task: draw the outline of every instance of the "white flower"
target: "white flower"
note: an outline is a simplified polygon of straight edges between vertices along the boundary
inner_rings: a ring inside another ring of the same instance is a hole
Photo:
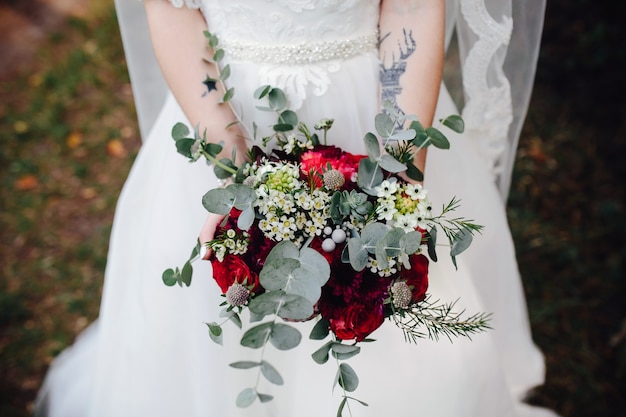
[[[407,233],[415,230],[418,225],[418,222],[414,214],[407,214],[403,215],[401,214],[396,216],[394,226],[403,229]]]
[[[377,207],[376,211],[378,215],[379,220],[385,220],[389,221],[393,219],[393,215],[397,213],[397,209],[392,205],[386,204],[382,204]]]
[[[422,200],[426,198],[427,194],[427,190],[423,189],[422,185],[420,184],[407,184],[405,191],[407,195],[411,197],[414,200]]]
[[[379,186],[375,187],[375,192],[376,190],[378,198],[393,198],[393,195],[397,192],[398,188],[397,182],[389,180],[384,180]]]

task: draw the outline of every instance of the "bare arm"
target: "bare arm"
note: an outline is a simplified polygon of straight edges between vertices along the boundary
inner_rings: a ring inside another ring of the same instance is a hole
[[[224,92],[218,84],[218,90],[209,91],[204,82],[207,76],[216,77],[217,71],[215,65],[204,61],[203,57],[211,57],[207,41],[202,32],[207,29],[205,21],[199,10],[173,7],[169,2],[161,0],[144,0],[154,51],[164,76],[173,94],[187,117],[193,126],[199,125],[201,133],[205,128],[210,142],[224,142],[223,156],[230,157],[232,148],[236,148],[239,161],[245,156],[246,145],[240,130],[235,126],[225,129],[231,122],[235,121],[235,117],[228,104],[219,104]]]
[[[202,133],[206,128],[208,140],[215,143],[222,141],[224,143],[223,156],[230,158],[234,147],[237,154],[237,165],[242,162],[246,152],[246,144],[239,128],[235,125],[226,129],[236,118],[228,104],[219,104],[224,92],[218,84],[218,90],[209,91],[204,82],[207,76],[215,78],[217,74],[216,66],[205,61],[202,57],[209,57],[211,52],[203,32],[207,29],[205,20],[199,11],[186,8],[175,8],[169,2],[161,0],[144,0],[154,51],[164,76],[173,94],[187,117],[194,127],[198,125]],[[213,239],[216,226],[221,222],[223,217],[210,212],[200,232],[200,241],[204,243]]]
[[[443,71],[445,16],[445,0],[382,0],[379,26],[381,41],[380,47],[381,69],[381,99],[391,101],[394,106],[405,114],[414,114],[425,127],[432,125]],[[414,164],[424,173],[426,152],[422,151],[415,157]]]

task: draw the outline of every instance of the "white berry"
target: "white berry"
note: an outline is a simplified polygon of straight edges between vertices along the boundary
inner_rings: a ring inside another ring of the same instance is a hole
[[[333,251],[336,247],[336,243],[330,238],[326,238],[322,243],[322,248],[325,252],[329,252]]]
[[[323,231],[324,235],[326,235],[328,236],[332,234],[333,230],[330,226],[326,226]]]
[[[334,242],[338,244],[343,243],[346,239],[346,234],[344,230],[340,229],[335,229],[332,233],[331,237]]]

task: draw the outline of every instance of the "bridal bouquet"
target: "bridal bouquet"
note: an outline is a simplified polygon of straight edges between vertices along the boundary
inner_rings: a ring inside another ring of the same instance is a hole
[[[437,261],[436,249],[438,230],[443,232],[449,242],[452,260],[469,246],[473,235],[482,227],[462,218],[447,218],[460,202],[454,198],[435,215],[424,187],[407,179],[421,180],[421,174],[412,163],[414,152],[431,145],[446,149],[450,144],[439,128],[425,128],[414,118],[396,113],[391,107],[375,117],[376,134],[368,133],[364,138],[367,155],[355,155],[325,143],[333,122],[328,118],[315,124],[315,134],[288,109],[285,95],[280,89],[264,86],[255,91],[255,98],[268,101],[265,110],[275,112],[278,120],[271,135],[262,139],[267,151],[257,147],[252,148],[247,162],[238,168],[230,159],[216,159],[222,147],[209,141],[196,130],[192,138],[185,124],[177,124],[172,132],[178,151],[193,161],[203,157],[214,166],[217,177],[232,180],[228,186],[207,191],[202,202],[207,211],[225,216],[212,241],[207,243],[214,278],[224,297],[221,316],[243,328],[242,312],[248,309],[250,322],[241,339],[242,346],[258,349],[270,344],[280,350],[296,348],[302,339],[297,322],[316,320],[309,338],[316,340],[330,339],[311,355],[319,364],[326,363],[331,355],[339,361],[335,382],[345,391],[338,416],[358,384],[356,372],[344,361],[359,353],[360,344],[387,319],[394,321],[409,342],[424,337],[469,335],[488,328],[485,314],[462,318],[452,311],[453,305],[440,305],[428,297],[428,261]],[[168,269],[162,276],[166,285],[190,285],[193,262],[205,250],[198,241],[183,269]],[[256,368],[270,383],[283,384],[283,379],[273,366],[262,358],[258,362],[244,361],[232,363],[232,367],[242,369]],[[265,403],[272,397],[258,391],[256,386],[242,390],[236,404],[245,408],[257,399]],[[458,132],[463,131],[463,120],[456,115],[441,121],[442,125]],[[210,338],[222,344],[222,325],[208,322]],[[397,129],[407,123],[409,129]]]

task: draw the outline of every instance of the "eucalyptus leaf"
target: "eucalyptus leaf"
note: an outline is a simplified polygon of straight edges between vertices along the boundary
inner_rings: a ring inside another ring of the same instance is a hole
[[[259,393],[257,393],[259,399],[261,403],[265,403],[271,401],[274,397],[271,395]]]
[[[217,188],[207,192],[202,199],[202,203],[207,211],[217,214],[225,215],[229,214],[234,205],[235,197],[232,192],[226,189]]]
[[[336,358],[340,360],[346,360],[351,358],[355,356],[360,353],[361,347],[354,345],[346,345],[339,343],[334,343],[332,347],[332,355]]]
[[[293,320],[305,320],[310,318],[314,313],[314,304],[306,298],[295,294],[286,294],[282,305],[278,313],[281,318]]]
[[[343,417],[343,410],[345,406],[347,403],[348,398],[344,396],[341,401],[339,405],[336,417]]]
[[[290,258],[274,259],[270,262],[266,262],[259,275],[259,279],[261,284],[266,290],[271,291],[282,289],[284,289],[287,284],[293,277],[293,272],[298,268],[300,268],[301,264],[297,259]]]
[[[239,329],[242,329],[242,321],[239,315],[235,311],[224,308],[220,313],[220,317],[225,317],[232,321]]]
[[[247,361],[237,361],[239,362],[234,362],[228,365],[236,369],[250,369],[252,368],[261,366],[261,362]]]
[[[394,132],[395,124],[391,118],[387,113],[380,113],[375,116],[375,127],[377,132],[381,137],[385,138],[389,138]]]
[[[412,163],[407,163],[407,169],[405,172],[408,177],[416,181],[423,181],[424,179],[423,173]]]
[[[231,184],[225,189],[229,192],[234,196],[234,207],[240,210],[244,210],[250,206],[256,199],[256,194],[254,190],[250,187],[246,185],[240,184]]]
[[[190,260],[194,258],[199,255],[201,247],[201,244],[199,239],[197,239],[196,244],[192,250],[191,254],[190,255]]]
[[[241,230],[247,230],[251,227],[253,223],[255,218],[255,214],[254,209],[252,205],[243,210],[240,214],[237,220],[237,227]]]
[[[192,278],[193,272],[193,268],[190,261],[186,261],[182,269],[181,274],[181,282],[185,284],[186,286],[190,286]]]
[[[367,133],[364,137],[364,141],[368,157],[373,161],[377,160],[381,154],[380,144],[377,137],[371,133]]]
[[[287,99],[284,93],[281,89],[277,88],[272,88],[268,94],[268,98],[271,108],[276,111],[280,111],[284,109],[287,105]]]
[[[173,126],[171,133],[172,137],[174,140],[178,140],[186,138],[190,133],[188,126],[183,123],[179,122]]]
[[[214,164],[214,172],[215,176],[219,179],[226,179],[232,176],[232,172],[224,168],[222,165],[226,166],[233,170],[236,170],[236,167],[230,158],[222,158],[219,160],[220,164]]]
[[[300,250],[299,260],[304,267],[313,271],[317,282],[322,287],[328,280],[330,276],[330,266],[325,257],[315,250],[307,247],[305,247]]]
[[[430,258],[433,262],[437,262],[438,258],[437,257],[436,250],[437,234],[437,230],[435,226],[434,226],[428,231],[427,238],[426,244],[427,243],[428,254]]]
[[[276,369],[270,364],[266,361],[262,361],[261,366],[261,372],[266,379],[270,382],[276,385],[283,385],[284,383],[283,379]]]
[[[231,72],[230,65],[226,64],[220,71],[219,78],[222,82],[223,81],[227,80],[230,76]]]
[[[276,348],[280,350],[288,350],[294,348],[299,345],[302,338],[300,331],[293,327],[289,325],[281,323],[275,323],[272,329],[270,336],[270,343]]]
[[[345,390],[349,392],[355,391],[358,386],[359,382],[358,377],[352,367],[345,363],[340,363],[339,367],[335,381]]]
[[[253,388],[247,388],[242,391],[238,394],[236,401],[236,405],[241,408],[244,408],[250,406],[258,396],[257,391]]]
[[[454,238],[451,244],[450,256],[455,257],[462,253],[464,251],[472,244],[473,236],[471,232],[463,228],[459,233],[455,234]]]
[[[294,129],[294,125],[283,123],[279,123],[281,124],[276,124],[272,127],[275,132],[288,132],[293,130]]]
[[[211,156],[215,158],[222,151],[223,147],[221,144],[211,143],[207,143],[204,147],[204,151]]]
[[[450,144],[448,140],[444,134],[434,127],[430,127],[425,130],[433,145],[434,146],[440,149],[450,149]]]
[[[254,92],[254,98],[256,99],[260,99],[264,97],[270,92],[272,87],[269,85],[265,85],[258,87]]]
[[[377,222],[367,224],[361,233],[361,239],[366,249],[369,253],[375,253],[375,249],[378,241],[384,237],[388,232],[391,228],[387,225],[383,223]]]
[[[422,244],[422,233],[415,231],[411,231],[400,238],[400,244],[401,250],[405,253],[409,255],[413,254],[418,251]]]
[[[389,172],[396,173],[405,171],[407,169],[406,165],[400,162],[392,156],[388,154],[385,154],[380,157],[378,161],[381,168]]]
[[[213,54],[213,59],[216,63],[217,62],[221,61],[224,57],[225,54],[223,49],[216,49],[214,55]]]
[[[389,140],[403,141],[407,141],[412,140],[416,137],[416,131],[412,129],[409,129],[405,130],[399,130],[389,137]]]
[[[209,333],[210,337],[214,342],[219,344],[222,345],[223,343],[223,339],[222,328],[216,323],[214,322],[210,322],[212,323],[206,323],[209,329]]]
[[[298,123],[298,118],[297,114],[293,111],[289,110],[285,110],[279,115],[279,119],[280,123],[288,124],[289,125],[296,126]]]
[[[335,342],[329,341],[317,350],[311,355],[314,361],[319,364],[323,364],[327,362],[329,358],[329,354],[331,349],[331,345]]]
[[[362,240],[358,237],[353,237],[348,240],[348,251],[350,263],[352,267],[355,271],[362,271],[367,265],[369,258],[368,252]]]
[[[272,322],[266,322],[253,327],[246,331],[242,337],[241,341],[241,345],[255,349],[262,347],[269,339],[274,323]]]
[[[320,318],[314,326],[310,332],[309,339],[316,340],[323,340],[329,335],[330,331],[330,322],[325,318]]]
[[[465,128],[465,124],[463,119],[461,116],[455,115],[450,115],[445,119],[441,120],[441,123],[452,130],[457,133],[463,133]]]
[[[172,269],[170,268],[166,270],[165,270],[162,275],[162,279],[165,285],[168,286],[174,286],[178,281],[176,272]]]
[[[277,259],[286,258],[298,259],[300,255],[300,252],[297,246],[292,242],[285,240],[277,244],[270,252],[266,258],[265,264],[270,263]]]
[[[234,95],[235,90],[231,87],[225,92],[221,100],[221,102],[225,103],[231,100]]]
[[[375,187],[379,185],[384,179],[383,173],[377,162],[373,162],[368,158],[362,158],[359,163],[357,182],[358,186],[364,191],[371,190]]]
[[[175,144],[176,146],[177,152],[186,157],[191,158],[192,156],[191,148],[195,144],[196,140],[194,139],[188,138],[184,138],[182,139],[176,140]]]

